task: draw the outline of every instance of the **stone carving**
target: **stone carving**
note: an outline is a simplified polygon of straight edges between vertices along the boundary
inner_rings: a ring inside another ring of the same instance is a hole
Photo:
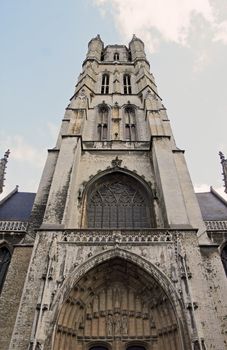
[[[113,159],[111,163],[114,168],[117,167],[121,167],[122,160],[119,159],[118,156],[114,159]]]
[[[112,315],[108,315],[107,318],[106,322],[107,336],[112,336],[113,332],[113,320]]]
[[[125,315],[123,315],[122,318],[122,334],[125,335],[128,333],[128,317]]]
[[[130,245],[135,244],[147,245],[148,244],[154,244],[157,242],[165,242],[171,244],[176,241],[177,237],[179,236],[179,232],[174,232],[176,231],[149,229],[151,230],[123,230],[117,231],[101,230],[103,231],[96,230],[92,231],[88,230],[73,230],[65,231],[65,235],[67,235],[67,241],[70,243],[79,243],[97,245],[103,244],[113,245],[117,243]],[[141,255],[146,256],[147,253],[142,246],[143,251]],[[180,233],[183,234],[183,232]]]
[[[120,335],[121,331],[121,317],[119,313],[116,313],[114,317],[114,331],[115,335]]]
[[[59,343],[59,338],[64,338],[66,342],[74,334],[75,348],[81,348],[87,342],[96,339],[102,339],[107,341],[112,345],[113,340],[128,339],[136,339],[138,338],[142,341],[152,341],[155,336],[157,340],[156,324],[158,324],[160,334],[167,339],[173,339],[178,336],[176,325],[177,323],[173,316],[171,303],[164,291],[156,276],[145,273],[146,263],[144,260],[142,270],[132,263],[133,257],[131,253],[131,262],[117,259],[100,263],[102,259],[96,259],[97,269],[90,269],[78,282],[72,289],[67,299],[66,303],[62,308],[57,326],[56,339],[53,348],[55,350],[60,350]],[[126,268],[130,270],[130,274],[127,274],[127,282],[125,279],[125,274]],[[76,322],[71,322],[71,314],[76,316]],[[128,255],[125,251],[121,253]]]
[[[84,110],[77,110],[75,111],[74,112],[74,116],[71,128],[71,133],[74,134],[81,134],[82,130],[82,127],[85,114]]]

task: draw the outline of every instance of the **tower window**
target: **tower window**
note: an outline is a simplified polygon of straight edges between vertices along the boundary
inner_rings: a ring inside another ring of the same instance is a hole
[[[98,127],[98,139],[99,141],[103,141],[107,140],[108,136],[108,111],[109,111],[107,106],[105,105],[103,105],[99,107],[98,114],[98,124],[97,129]]]
[[[109,92],[109,75],[107,74],[103,74],[102,79],[101,94],[108,94]]]
[[[136,125],[135,114],[135,110],[134,108],[130,106],[125,109],[125,137],[126,141],[135,141],[136,139]]]
[[[130,94],[132,93],[131,84],[131,78],[129,74],[125,74],[123,78],[124,90],[124,94]]]
[[[119,59],[119,53],[114,53],[114,61],[118,61]]]

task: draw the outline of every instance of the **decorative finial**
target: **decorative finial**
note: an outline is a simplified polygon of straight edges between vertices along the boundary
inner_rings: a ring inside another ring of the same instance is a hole
[[[5,178],[4,177],[5,173],[6,175],[5,169],[6,171],[6,166],[8,161],[9,153],[10,155],[10,150],[8,149],[5,153],[3,158],[0,161],[0,193],[4,192],[3,191],[4,183]]]
[[[119,159],[118,156],[114,159],[113,159],[111,163],[114,168],[118,168],[117,167],[119,168],[121,166],[122,160]]]
[[[226,160],[224,155],[220,150],[219,154],[223,170],[222,176],[223,174],[223,178],[225,190],[226,194],[227,192],[227,158]]]

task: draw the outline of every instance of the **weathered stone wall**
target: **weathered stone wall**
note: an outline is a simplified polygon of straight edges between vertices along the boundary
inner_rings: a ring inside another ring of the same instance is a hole
[[[2,292],[0,298],[0,350],[8,350],[9,345],[18,309],[28,268],[31,254],[33,247],[19,246],[14,248],[13,255],[9,267],[7,275]]]
[[[217,320],[224,311],[220,309],[216,309],[212,307],[214,295],[208,292],[209,287],[206,283],[206,279],[204,275],[203,264],[195,231],[162,231],[158,230],[128,231],[71,230],[63,232],[40,232],[35,247],[27,280],[15,331],[10,349],[25,350],[30,341],[36,340],[41,344],[47,344],[51,337],[58,313],[62,304],[75,283],[77,278],[85,273],[84,264],[91,262],[90,269],[101,262],[100,257],[110,252],[114,257],[114,252],[128,252],[125,256],[139,263],[140,259],[151,263],[160,273],[150,270],[151,275],[155,278],[171,297],[171,290],[178,295],[179,302],[184,305],[184,313],[192,339],[205,338],[207,349],[212,349],[212,344],[216,344],[216,349],[224,349],[224,323],[217,325]],[[224,283],[218,289],[224,303],[226,298]],[[212,325],[216,324],[216,332],[211,332]],[[32,329],[32,324],[35,319],[38,326]],[[185,269],[182,258],[186,252]],[[165,280],[162,281],[161,274]]]

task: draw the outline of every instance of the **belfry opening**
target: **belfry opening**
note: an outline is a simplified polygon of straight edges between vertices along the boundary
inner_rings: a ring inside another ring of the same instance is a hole
[[[181,344],[179,324],[173,304],[157,280],[152,276],[135,264],[118,257],[116,257],[102,263],[93,268],[84,275],[72,288],[62,306],[58,317],[54,342],[53,350],[81,350],[85,349],[90,350],[110,350],[114,349],[123,350],[174,350],[183,349]]]

